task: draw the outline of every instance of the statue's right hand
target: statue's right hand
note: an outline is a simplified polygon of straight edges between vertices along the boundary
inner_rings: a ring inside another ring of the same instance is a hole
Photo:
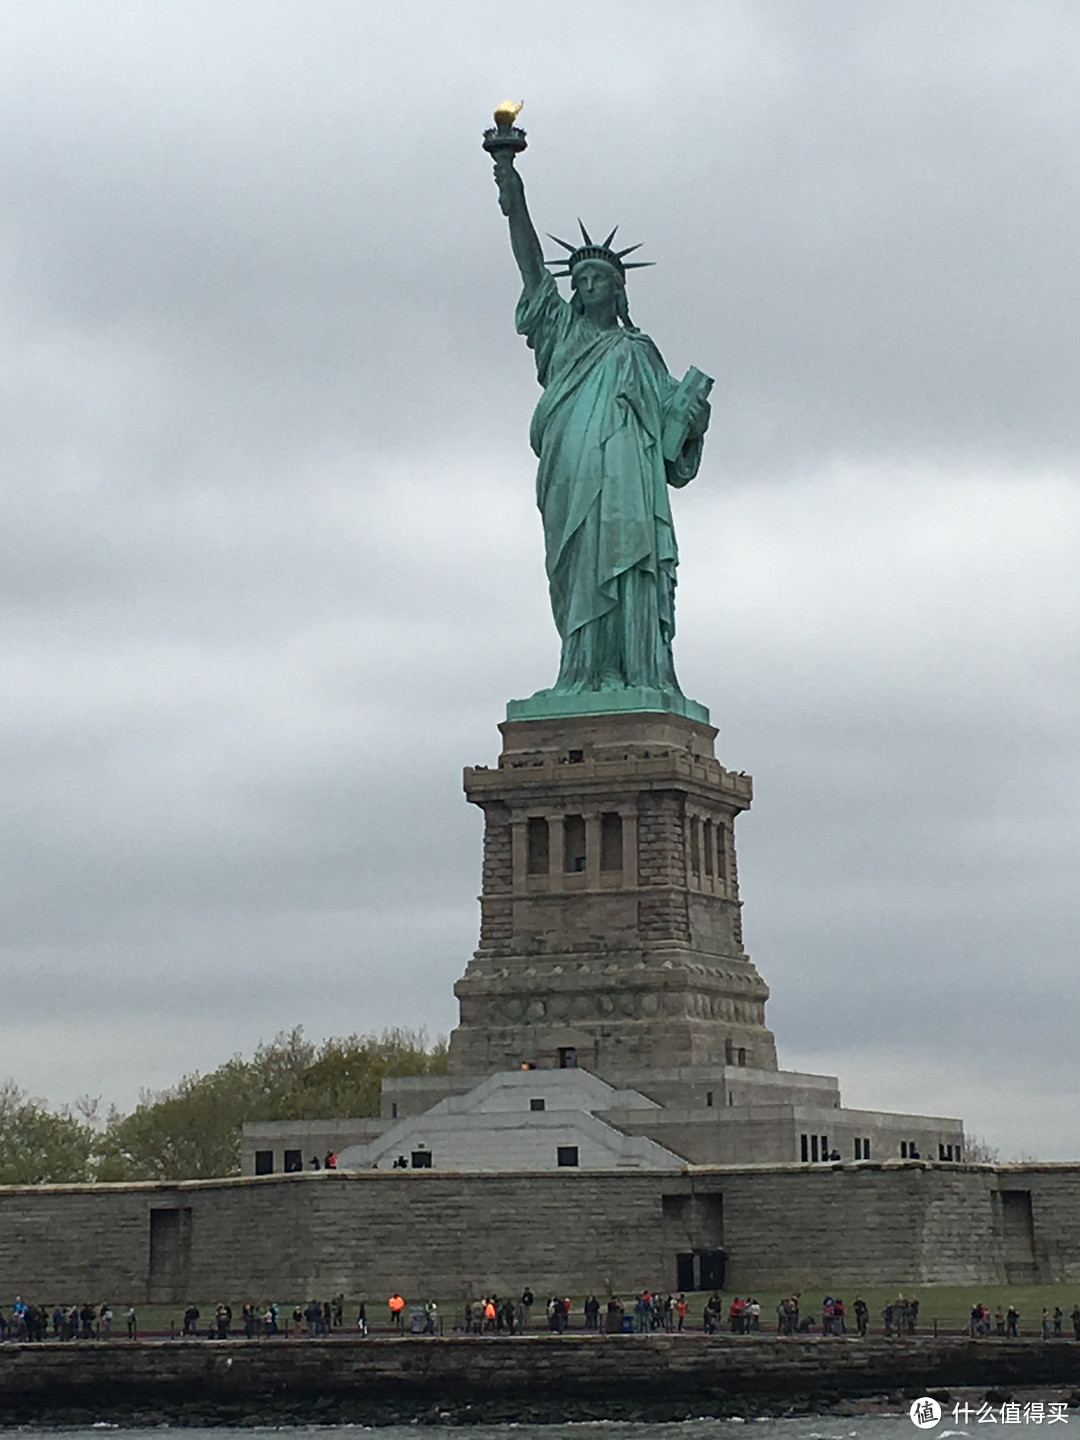
[[[493,168],[494,177],[500,189],[507,183],[511,183],[516,173],[513,162],[514,158],[512,151],[501,151],[495,153]]]
[[[496,155],[494,165],[494,176],[499,192],[500,207],[505,215],[509,215],[511,206],[514,200],[519,199],[523,192],[521,179],[513,164],[513,152],[501,152]]]

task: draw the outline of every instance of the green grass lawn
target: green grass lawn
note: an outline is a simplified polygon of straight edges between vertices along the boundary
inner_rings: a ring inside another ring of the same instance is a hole
[[[986,1304],[992,1316],[999,1305],[1004,1312],[1011,1304],[1019,1308],[1021,1334],[1040,1335],[1043,1307],[1051,1314],[1058,1304],[1065,1313],[1064,1334],[1071,1338],[1073,1328],[1068,1314],[1080,1299],[1080,1284],[1037,1286],[928,1286],[894,1285],[866,1287],[860,1290],[841,1286],[839,1293],[845,1304],[849,1332],[855,1329],[853,1310],[856,1295],[860,1293],[870,1308],[870,1334],[883,1334],[882,1308],[900,1295],[920,1301],[918,1333],[932,1333],[936,1324],[939,1333],[967,1332],[970,1308],[977,1303]],[[169,1334],[171,1324],[179,1335],[185,1306],[139,1305],[137,1309],[140,1334]],[[814,1316],[816,1333],[820,1333],[821,1303],[825,1295],[838,1293],[826,1287],[807,1284],[801,1290],[801,1317]],[[773,1288],[752,1292],[762,1307],[762,1330],[776,1331],[776,1308],[782,1293]],[[391,1333],[384,1298],[367,1301],[368,1324],[374,1333]],[[445,1334],[462,1324],[463,1299],[438,1301]],[[687,1329],[700,1332],[706,1293],[691,1295]],[[349,1299],[344,1307],[345,1328],[338,1333],[355,1335],[358,1300]],[[545,1297],[538,1294],[533,1313],[533,1328],[546,1329]],[[114,1336],[124,1337],[126,1303],[114,1303]],[[574,1296],[570,1328],[582,1330],[584,1296]],[[199,1328],[204,1334],[217,1303],[196,1301],[201,1314]],[[296,1301],[277,1298],[283,1320],[290,1320]],[[240,1303],[231,1301],[234,1311],[233,1334],[240,1333]],[[634,1296],[622,1295],[623,1304],[631,1310]],[[725,1313],[733,1292],[724,1292]],[[599,1295],[603,1311],[608,1296]],[[414,1304],[417,1297],[405,1297]]]

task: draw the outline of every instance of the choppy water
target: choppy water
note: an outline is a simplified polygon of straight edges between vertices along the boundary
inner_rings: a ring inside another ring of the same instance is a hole
[[[521,1424],[456,1426],[445,1432],[454,1440],[702,1440],[750,1440],[748,1429],[755,1440],[912,1440],[921,1434],[906,1416],[862,1416],[839,1419],[818,1416],[783,1419],[703,1419],[661,1424],[636,1424],[617,1422],[594,1422],[546,1425]],[[356,1425],[309,1427],[206,1427],[216,1440],[251,1440],[256,1437],[288,1435],[289,1440],[353,1440],[359,1434],[370,1434],[378,1440],[417,1440],[418,1425],[372,1428]],[[19,1427],[18,1434],[24,1436],[60,1436],[70,1440],[146,1440],[148,1431],[104,1424],[86,1428]],[[944,1426],[931,1433],[939,1440],[971,1433]]]

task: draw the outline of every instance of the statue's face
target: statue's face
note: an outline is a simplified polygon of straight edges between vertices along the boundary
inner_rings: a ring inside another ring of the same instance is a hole
[[[571,283],[580,297],[585,314],[588,318],[601,322],[612,323],[616,317],[616,302],[621,287],[619,277],[611,266],[600,260],[588,260],[575,267]]]

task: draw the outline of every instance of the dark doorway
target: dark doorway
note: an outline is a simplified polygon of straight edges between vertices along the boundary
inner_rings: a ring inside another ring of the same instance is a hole
[[[707,1250],[699,1252],[699,1286],[702,1291],[723,1290],[726,1270],[726,1253],[721,1250]]]
[[[724,1250],[698,1250],[691,1252],[680,1252],[676,1254],[676,1285],[678,1290],[685,1293],[696,1291],[722,1291],[724,1287],[727,1255]]]
[[[578,1068],[578,1051],[576,1047],[560,1047],[558,1052],[559,1060],[559,1068]]]
[[[679,1292],[688,1293],[696,1290],[695,1277],[694,1253],[677,1253],[676,1260],[677,1273],[676,1288]]]

